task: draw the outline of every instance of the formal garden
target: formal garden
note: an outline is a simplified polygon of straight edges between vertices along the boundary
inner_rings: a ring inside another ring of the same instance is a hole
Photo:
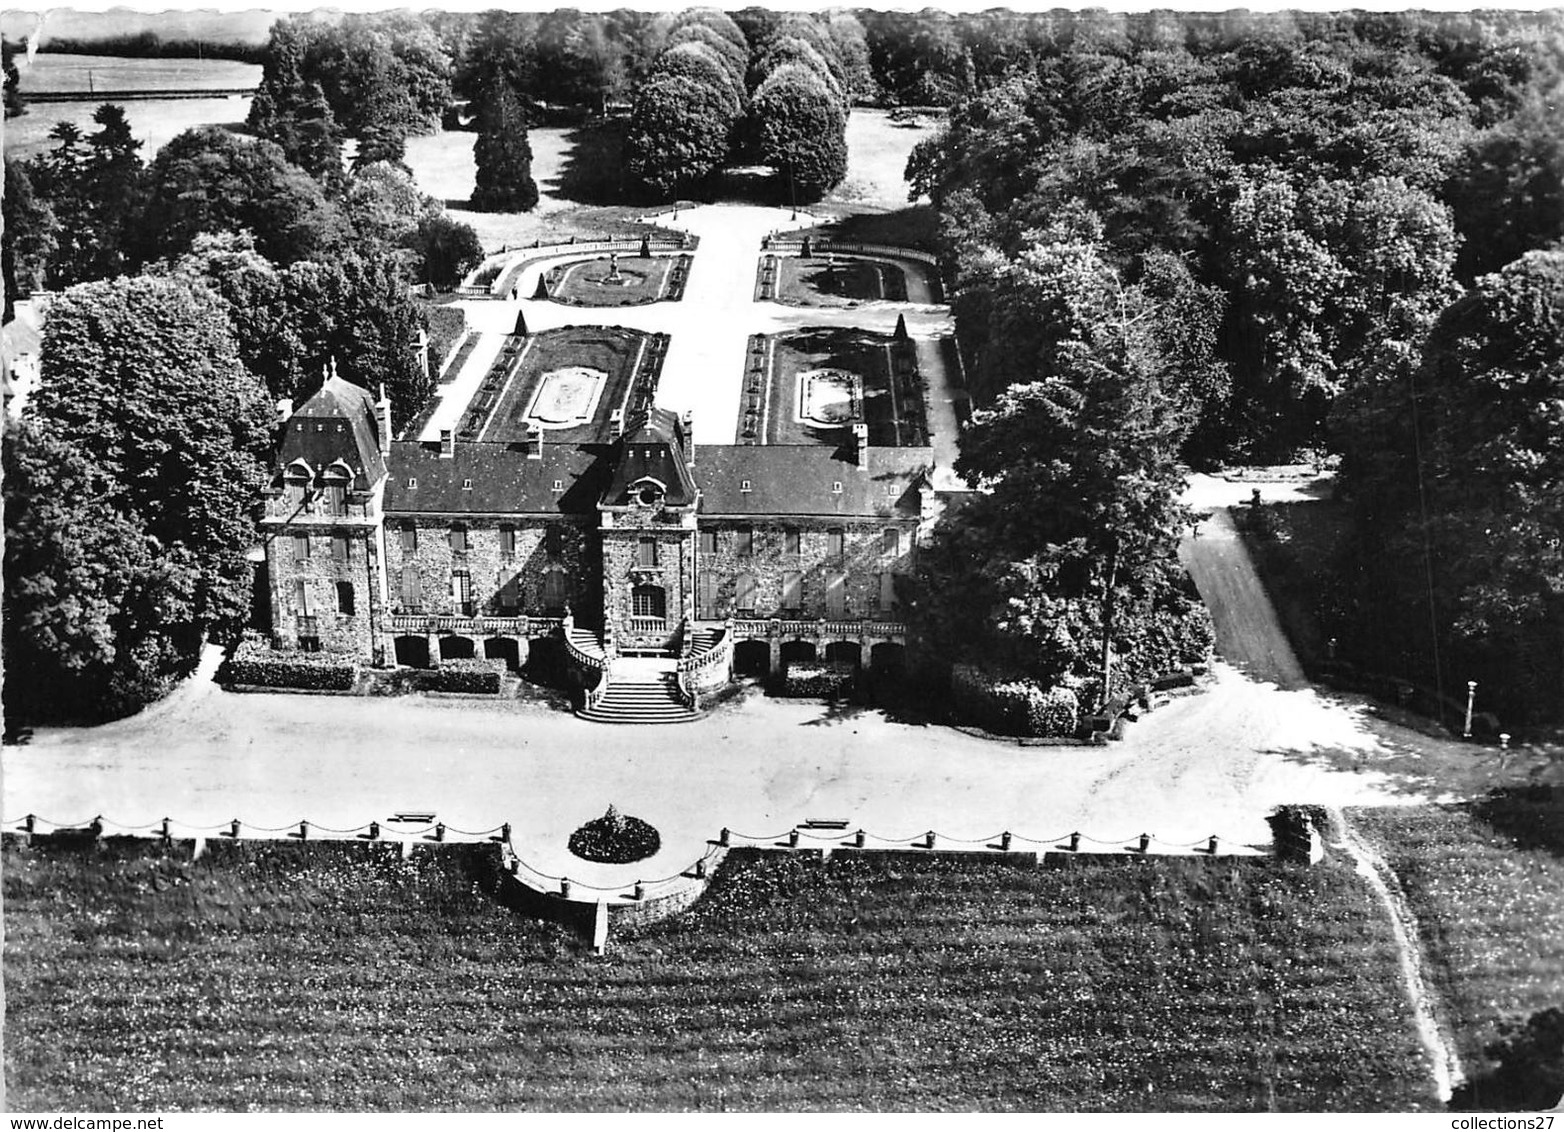
[[[632,306],[680,299],[692,263],[691,256],[622,256],[612,253],[607,256],[557,265],[544,272],[535,298],[546,297],[560,303],[586,307]]]
[[[847,445],[852,442],[852,425],[866,423],[870,446],[916,446],[926,442],[926,421],[916,353],[904,338],[851,328],[814,327],[778,335],[758,335],[751,339],[743,408],[738,427],[738,443]]]
[[[776,301],[789,305],[808,306],[854,306],[864,302],[906,302],[908,298],[907,280],[904,268],[887,260],[847,255],[826,254],[811,256],[777,256]]]

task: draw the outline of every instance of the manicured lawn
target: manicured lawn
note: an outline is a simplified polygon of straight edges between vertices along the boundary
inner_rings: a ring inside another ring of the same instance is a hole
[[[903,302],[907,301],[907,280],[901,268],[889,262],[843,257],[819,257],[783,256],[777,261],[780,274],[778,301],[786,304],[808,306],[848,306],[865,301],[885,301]]]
[[[677,263],[683,262],[684,270],[688,271],[689,257],[655,256],[644,258],[637,256],[620,256],[614,264],[606,256],[560,266],[549,272],[550,297],[559,302],[588,307],[607,307],[648,304],[668,298],[670,277]],[[616,267],[618,273],[616,282],[612,274]]]
[[[1433,1107],[1426,1070],[1411,1032],[1389,934],[1371,897],[1349,869],[1240,862],[1139,861],[1048,870],[975,859],[732,857],[692,913],[613,942],[607,957],[593,958],[559,929],[519,918],[488,900],[483,851],[460,847],[403,862],[383,848],[220,843],[197,863],[147,843],[6,848],[5,864],[8,1087],[14,1107],[83,1110],[225,1108],[846,1109],[1401,1110]]]
[[[1428,971],[1450,1006],[1455,1039],[1473,1077],[1488,1067],[1481,1051],[1496,1035],[1499,1022],[1564,1004],[1564,834],[1564,791],[1551,800],[1544,794],[1519,791],[1459,805],[1410,808],[1353,809],[1347,813],[1357,829],[1368,835],[1395,873],[1419,922]]]

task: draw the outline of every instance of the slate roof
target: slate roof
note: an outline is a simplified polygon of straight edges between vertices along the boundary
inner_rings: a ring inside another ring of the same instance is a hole
[[[317,473],[340,458],[354,470],[352,489],[366,491],[385,473],[384,457],[380,450],[374,400],[370,392],[335,375],[327,379],[320,389],[299,408],[284,426],[278,456],[278,469],[284,469],[296,460],[303,459]]]
[[[663,485],[665,503],[675,506],[688,506],[696,500],[696,484],[685,461],[685,441],[681,420],[668,409],[653,408],[629,422],[618,449],[619,459],[602,501],[608,506],[628,505],[631,487],[644,478],[653,478]]]
[[[393,441],[390,456],[391,472],[382,506],[386,514],[453,513],[481,515],[571,513],[593,513],[607,476],[605,447],[545,444],[541,459],[529,458],[524,444],[457,443],[452,458],[441,457],[438,443],[426,444],[415,441]]]
[[[933,461],[932,448],[869,447],[864,468],[853,462],[850,449],[816,445],[703,445],[697,449],[694,475],[702,490],[702,515],[741,515],[889,517],[916,518],[922,504],[916,490]]]

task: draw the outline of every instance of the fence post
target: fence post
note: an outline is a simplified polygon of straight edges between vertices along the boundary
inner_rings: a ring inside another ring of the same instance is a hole
[[[372,821],[369,825],[369,840],[378,840],[380,835],[380,824],[376,821]]]
[[[1209,838],[1208,851],[1213,856],[1218,853],[1218,836],[1214,834]]]
[[[437,823],[435,829],[435,841],[440,842],[444,842],[446,828],[444,823]]]
[[[24,820],[24,829],[26,833],[31,834],[35,833],[36,829],[36,815],[29,813]]]
[[[238,839],[240,835],[240,823],[239,819],[233,819],[230,824],[229,836],[234,839]]]
[[[792,829],[789,834],[788,841],[789,847],[794,848],[798,847],[800,835],[798,829]]]
[[[509,861],[509,871],[514,876],[519,874],[519,870],[520,862],[519,858],[512,856]]]
[[[1009,831],[1004,831],[1001,836],[1001,849],[1008,852],[1011,848],[1012,842],[1012,833]]]
[[[1080,847],[1081,834],[1078,832],[1072,832],[1070,835],[1069,848],[1071,852],[1078,852]]]
[[[168,842],[171,838],[170,823],[170,819],[166,817],[162,819],[161,828],[161,838],[164,842]]]
[[[506,843],[510,843],[512,828],[510,822],[504,822],[501,828],[501,840]]]
[[[857,848],[864,848],[866,843],[866,833],[863,829],[859,829],[855,835],[855,844]]]
[[[640,901],[644,899],[645,895],[645,890],[643,882],[638,880],[634,887],[634,899]]]
[[[706,862],[703,857],[695,862],[695,877],[698,879],[704,879],[706,876]]]
[[[104,828],[102,816],[98,815],[91,822],[89,828],[94,838],[102,838]]]
[[[299,825],[299,835],[301,840],[307,840],[308,834],[308,822],[302,819]]]
[[[561,878],[560,885],[560,895],[566,899],[570,898],[571,892],[571,881],[567,878]]]
[[[719,846],[728,847],[730,840],[730,831],[727,827],[723,827],[720,834],[719,841]]]
[[[924,847],[928,849],[933,849],[935,846],[936,833],[932,830],[926,832],[926,838]]]
[[[1149,851],[1150,835],[1143,833],[1139,837],[1138,848],[1138,852],[1145,853]]]

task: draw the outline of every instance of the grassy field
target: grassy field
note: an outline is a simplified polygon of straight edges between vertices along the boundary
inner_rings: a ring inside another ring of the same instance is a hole
[[[1499,1023],[1564,1003],[1564,810],[1563,790],[1553,799],[1538,791],[1529,801],[1525,792],[1498,793],[1486,799],[1458,806],[1349,810],[1354,826],[1368,835],[1397,876],[1420,925],[1428,971],[1450,1007],[1455,1038],[1470,1076],[1480,1078],[1489,1066],[1482,1049],[1497,1036]]]
[[[784,256],[777,261],[780,275],[778,301],[787,304],[805,306],[852,306],[865,301],[883,301],[905,302],[907,298],[907,282],[904,271],[895,264],[847,258]]]
[[[1396,973],[1392,942],[1370,896],[1350,870],[1278,868],[1266,862],[1143,862],[1038,870],[985,860],[732,858],[693,913],[614,942],[607,957],[593,958],[559,929],[515,917],[484,896],[488,865],[474,847],[402,861],[382,848],[220,843],[196,863],[146,843],[6,848],[6,1077],[16,1109],[688,1109],[1407,1110],[1434,1106]]]
[[[19,63],[20,84],[24,99],[29,92],[133,91],[174,89],[197,90],[212,88],[253,88],[260,83],[262,72],[261,65],[218,59],[177,58],[133,59],[115,56],[53,54],[41,51],[30,64]]]

